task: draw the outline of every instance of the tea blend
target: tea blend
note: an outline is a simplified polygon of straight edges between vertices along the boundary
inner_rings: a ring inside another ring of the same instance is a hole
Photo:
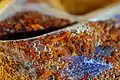
[[[2,21],[0,21],[0,39],[19,39],[31,37],[38,36],[42,34],[44,34],[55,30],[60,29],[72,24],[72,22],[71,21],[67,19],[57,18],[52,16],[44,15],[36,11],[24,11],[22,12],[18,12],[12,16],[11,16],[8,18]]]
[[[3,80],[18,80],[16,79],[23,80],[119,80],[120,78],[120,29],[120,25],[116,26],[117,20],[105,20],[107,21],[89,22],[82,24],[78,24],[74,25],[71,27],[47,34],[30,39],[15,41],[17,40],[9,41],[1,41],[0,44],[0,74],[0,79]]]

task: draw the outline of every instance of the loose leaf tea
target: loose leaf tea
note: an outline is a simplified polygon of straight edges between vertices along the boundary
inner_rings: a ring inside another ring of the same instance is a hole
[[[21,12],[18,12],[12,16],[11,16],[8,18],[2,21],[0,21],[0,39],[20,39],[33,37],[41,35],[52,31],[60,29],[72,24],[72,22],[71,21],[67,19],[57,18],[52,16],[46,15],[44,15],[36,11],[25,11]]]

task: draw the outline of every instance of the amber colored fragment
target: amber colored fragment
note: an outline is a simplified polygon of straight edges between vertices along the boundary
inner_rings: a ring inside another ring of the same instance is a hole
[[[18,23],[15,27],[15,28],[18,32],[21,28],[21,25],[19,24]]]
[[[46,79],[53,73],[49,70],[45,70],[45,72],[42,76]]]
[[[63,34],[58,37],[54,38],[50,41],[55,42],[56,42],[63,39],[69,35],[70,35],[70,32],[64,32]]]
[[[38,24],[33,24],[35,25],[31,25],[31,26],[35,31],[41,29],[45,29],[43,27]]]
[[[120,70],[120,66],[116,66],[115,68],[116,70]]]
[[[106,58],[107,61],[113,63],[117,62],[116,61],[114,57],[110,58]]]

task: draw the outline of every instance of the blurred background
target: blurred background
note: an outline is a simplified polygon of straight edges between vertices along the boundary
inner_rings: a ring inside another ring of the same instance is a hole
[[[120,0],[27,0],[30,2],[37,2],[35,3],[41,2],[45,2],[58,9],[63,10],[70,13],[79,15],[84,14],[85,14],[94,10],[105,7],[109,5],[118,1]]]
[[[19,11],[22,7],[22,9],[24,8],[28,9],[39,10],[39,11],[44,13],[45,14],[53,15],[59,17],[63,17],[68,18],[74,20],[78,20],[82,21],[87,20],[93,18],[97,16],[97,17],[102,16],[100,17],[105,16],[106,16],[117,13],[118,15],[120,6],[120,0],[0,0],[0,10],[1,8],[0,12],[2,17],[0,17],[0,19],[4,17],[8,17],[6,16],[15,12],[13,11]]]

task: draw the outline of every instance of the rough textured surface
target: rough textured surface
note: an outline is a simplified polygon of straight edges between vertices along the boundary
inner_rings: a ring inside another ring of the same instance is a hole
[[[6,68],[4,69],[5,66],[1,66],[0,75],[0,79],[3,80],[7,80],[11,78],[11,80],[14,78],[23,77],[21,80],[51,80],[49,79],[58,80],[76,80],[78,79],[85,80],[89,79],[94,80],[119,80],[120,78],[120,34],[120,27],[116,27],[115,22],[117,21],[113,20],[109,20],[107,21],[90,22],[83,24],[78,24],[74,26],[70,29],[70,28],[65,30],[65,31],[56,32],[51,34],[42,36],[38,36],[37,38],[24,40],[14,41],[1,41],[0,44],[0,52],[4,55],[8,57],[10,57],[8,61],[5,62],[5,60],[0,62],[0,65],[6,64],[9,71],[6,71]],[[101,49],[106,51],[106,49],[100,48],[104,46],[104,47],[108,47],[107,48],[107,53],[101,53]],[[111,56],[111,50],[110,52],[108,51],[114,48],[115,50],[112,51],[113,54]],[[97,48],[97,53],[95,52],[96,48],[96,47],[101,46],[98,50]],[[66,70],[68,68],[73,68],[69,70],[73,73],[71,73]],[[17,65],[18,68],[18,64],[20,68],[15,69]],[[65,61],[67,57],[68,59],[69,57],[68,61]],[[64,73],[68,73],[68,75],[64,75]],[[75,79],[72,75],[76,75]],[[0,57],[0,61],[2,58],[4,57]],[[9,61],[13,61],[10,64]],[[85,74],[79,74],[83,72]],[[88,70],[91,69],[93,70]],[[64,71],[63,73],[61,72]]]
[[[102,46],[100,45],[96,47],[95,50],[95,54],[99,54],[103,56],[112,56],[115,49],[109,46]]]
[[[70,62],[68,66],[61,71],[61,73],[65,75],[74,79],[75,80],[79,80],[83,78],[84,76],[89,75],[89,77],[93,78],[94,77],[98,75],[106,70],[108,70],[112,68],[112,65],[110,64],[106,64],[106,63],[102,61],[98,61],[93,58],[88,58],[84,56],[72,56],[74,57],[69,57],[65,59],[67,61],[65,62]]]
[[[32,35],[36,33],[37,30],[40,33],[37,35],[41,35],[40,32],[43,33],[41,32],[46,32],[46,33],[58,28],[59,29],[69,25],[73,23],[70,20],[58,18],[52,16],[44,15],[43,14],[36,11],[24,11],[22,12],[18,12],[12,16],[11,16],[8,18],[4,20],[0,21],[0,38],[3,39],[6,37],[7,39],[8,35],[12,35],[9,38],[13,36],[16,37],[15,35],[22,37],[26,36],[25,37],[29,36],[27,34],[28,31],[30,34],[30,31]],[[20,36],[21,35],[23,36]]]

